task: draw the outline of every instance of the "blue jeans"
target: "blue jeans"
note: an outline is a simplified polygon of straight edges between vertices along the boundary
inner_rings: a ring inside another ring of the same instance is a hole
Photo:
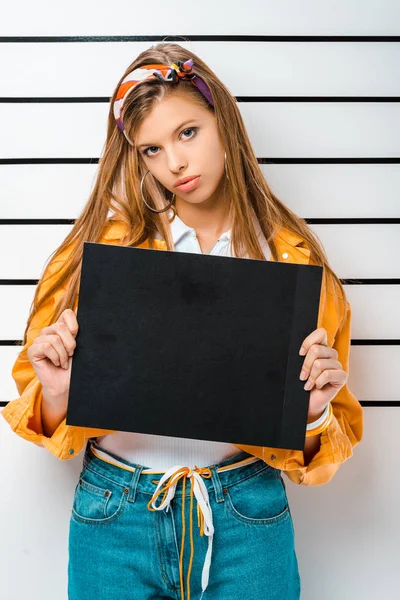
[[[196,497],[192,496],[192,511],[190,504],[190,479],[186,480],[185,494],[183,494],[183,479],[179,480],[168,509],[150,510],[148,506],[162,475],[141,473],[147,467],[127,461],[99,447],[93,437],[86,445],[81,473],[75,491],[69,529],[68,600],[210,600],[299,600],[301,587],[294,541],[294,530],[284,482],[280,472],[261,460],[231,470],[217,472],[218,468],[232,464],[252,456],[243,450],[231,458],[209,467],[210,478],[201,478],[207,490],[214,531],[208,584],[202,596],[202,573],[210,541],[209,536],[200,534]],[[126,470],[95,456],[89,448],[99,449],[134,470]],[[184,523],[186,528],[181,566],[180,559]],[[159,506],[162,499],[161,493],[155,504]],[[182,500],[184,504],[184,521],[182,515]]]

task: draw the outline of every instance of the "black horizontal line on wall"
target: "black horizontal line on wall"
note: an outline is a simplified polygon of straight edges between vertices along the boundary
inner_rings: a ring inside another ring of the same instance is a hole
[[[400,405],[400,401],[359,401],[362,406],[365,407],[399,407]],[[9,402],[7,401],[0,401],[0,408],[6,407]]]
[[[396,407],[400,406],[400,400],[398,401],[360,401],[361,405],[364,407]]]
[[[360,218],[354,217],[356,218],[306,218],[307,224],[339,224],[341,225],[352,224],[400,224],[400,217],[382,217]]]
[[[39,280],[37,279],[0,279],[0,285],[5,285],[3,286],[12,285],[37,285]]]
[[[304,157],[289,158],[275,157],[263,157],[257,159],[259,164],[400,164],[400,157],[338,157],[326,158],[316,157],[312,158]],[[90,158],[0,158],[0,165],[19,165],[42,164],[96,164],[99,160],[98,156]]]
[[[400,36],[386,35],[279,35],[223,35],[112,35],[90,36],[0,36],[0,43],[64,43],[68,42],[79,43],[120,42],[187,42],[191,41],[220,42],[400,42]]]
[[[343,285],[400,285],[400,278],[358,278],[360,279],[353,278],[349,279],[344,278],[340,279],[340,280]],[[13,285],[37,285],[39,280],[37,279],[0,279],[0,285],[8,286]]]
[[[379,217],[363,218],[356,217],[352,218],[305,218],[304,220],[309,224],[336,224],[340,225],[353,224],[358,224],[362,225],[369,224],[400,224],[400,217]],[[0,225],[65,225],[74,224],[75,219],[57,218],[41,218],[37,219],[33,218],[9,218],[5,219],[0,219]]]
[[[351,339],[351,345],[357,346],[372,345],[376,346],[377,345],[381,346],[394,345],[400,345],[400,339]],[[5,347],[20,346],[22,340],[0,340],[0,346]]]
[[[311,158],[303,157],[290,158],[280,157],[273,157],[269,158],[257,158],[259,164],[400,164],[400,157],[331,157],[327,158],[323,157],[315,157]]]
[[[375,103],[400,102],[400,96],[235,96],[237,101],[243,103],[265,103],[274,102],[327,103],[360,102],[364,103],[369,102]],[[0,97],[0,103],[22,104],[37,103],[53,103],[57,104],[70,103],[109,103],[112,97]]]
[[[400,339],[351,339],[351,345],[356,346],[363,346],[368,345],[379,346],[383,345],[384,346],[400,345]]]
[[[235,97],[238,102],[253,103],[264,102],[262,103],[277,102],[283,102],[287,103],[291,102],[312,103],[336,103],[353,102],[351,103],[360,102],[364,103],[393,102],[400,102],[400,96],[237,96]]]
[[[111,101],[111,97],[0,97],[0,103],[9,103],[13,104],[26,103],[93,103],[107,103]]]
[[[75,223],[75,219],[68,219],[60,218],[50,219],[44,218],[46,219],[35,219],[0,219],[0,225],[67,225]]]
[[[0,165],[19,165],[42,164],[97,164],[99,160],[98,156],[93,158],[0,158]]]
[[[358,279],[354,278],[348,279],[350,278],[341,278],[340,280],[343,285],[360,285],[358,284],[365,285],[400,285],[400,278],[362,278]]]

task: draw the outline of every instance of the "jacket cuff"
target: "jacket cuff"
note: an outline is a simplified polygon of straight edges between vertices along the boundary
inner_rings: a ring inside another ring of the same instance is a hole
[[[83,432],[80,428],[66,425],[66,418],[61,422],[50,438],[43,434],[41,415],[42,393],[42,385],[36,376],[28,385],[25,389],[23,394],[20,398],[10,401],[1,413],[14,432],[25,440],[32,442],[39,446],[46,448],[49,452],[58,458],[64,460],[74,458],[83,448],[86,442]]]
[[[297,450],[289,451],[281,468],[290,480],[301,485],[321,485],[326,483],[331,479],[338,469],[341,464],[353,455],[353,448],[349,439],[342,431],[337,417],[333,413],[331,422],[327,429],[320,434],[320,448],[308,465],[304,466],[304,452]]]

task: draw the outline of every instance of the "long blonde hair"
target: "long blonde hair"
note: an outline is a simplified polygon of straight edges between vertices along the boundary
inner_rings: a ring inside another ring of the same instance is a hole
[[[140,83],[126,98],[123,111],[123,121],[130,139],[135,140],[135,133],[154,105],[168,95],[185,90],[194,101],[213,111],[221,140],[226,152],[226,162],[229,179],[230,217],[232,224],[232,242],[235,255],[241,257],[247,250],[249,258],[265,259],[252,223],[251,208],[255,213],[274,260],[280,260],[274,238],[281,226],[304,238],[304,245],[310,249],[310,264],[322,265],[326,286],[328,273],[336,286],[338,296],[347,297],[339,279],[330,267],[321,242],[305,221],[283,204],[271,190],[260,168],[252,147],[235,99],[215,74],[197,55],[178,44],[162,42],[144,51],[132,62],[120,78],[110,102],[107,133],[103,154],[100,158],[95,182],[88,201],[69,234],[49,258],[54,260],[66,250],[70,250],[60,269],[53,274],[54,281],[43,295],[41,289],[44,277],[39,281],[31,307],[22,344],[26,344],[28,331],[33,317],[57,290],[66,283],[66,290],[56,305],[46,324],[54,323],[66,308],[73,308],[77,299],[84,242],[98,242],[105,229],[115,221],[122,221],[127,228],[119,243],[128,246],[137,246],[146,242],[153,249],[156,231],[164,238],[168,250],[174,250],[167,212],[156,214],[144,206],[140,191],[140,182],[146,170],[136,149],[130,145],[116,126],[113,110],[113,104],[120,84],[129,72],[145,64],[161,63],[170,64],[179,60],[184,61],[193,58],[193,71],[205,81],[211,91],[214,103],[214,108],[189,81],[180,81],[178,85],[161,82],[156,78]],[[150,173],[146,178],[146,195],[150,196],[155,208],[161,208],[171,201],[171,194]]]

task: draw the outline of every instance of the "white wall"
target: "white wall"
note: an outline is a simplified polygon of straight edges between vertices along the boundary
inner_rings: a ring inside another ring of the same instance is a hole
[[[0,37],[0,118],[0,281],[0,314],[0,401],[4,404],[18,395],[10,372],[18,351],[11,341],[21,339],[35,285],[18,285],[20,279],[38,280],[47,259],[71,228],[71,224],[33,224],[32,219],[74,219],[80,213],[93,183],[97,164],[67,164],[63,159],[99,157],[105,138],[108,101],[121,74],[139,52],[167,36],[182,36],[177,41],[202,56],[237,97],[262,96],[262,102],[242,101],[239,105],[258,157],[267,160],[261,167],[274,192],[298,215],[308,218],[323,243],[333,268],[342,279],[358,279],[359,284],[346,283],[346,291],[353,310],[349,387],[365,407],[365,434],[353,455],[326,486],[302,487],[286,481],[293,516],[304,600],[388,600],[400,597],[398,577],[400,520],[397,505],[399,493],[397,432],[400,428],[400,403],[397,372],[400,359],[400,195],[400,77],[400,6],[396,0],[296,1],[255,1],[185,2],[153,0],[147,14],[143,2],[120,0],[115,7],[109,2],[25,2],[3,4]],[[75,484],[81,467],[82,454],[72,461],[59,461],[43,449],[21,439],[0,419],[1,492],[0,497],[0,595],[1,599],[66,600],[68,522]],[[61,36],[105,36],[104,41],[65,41]],[[69,102],[72,97],[102,97],[105,102]],[[51,103],[26,101],[30,98],[59,97],[66,101]],[[158,35],[157,41],[135,41],[136,35]],[[292,36],[322,36],[321,41],[299,41]],[[356,36],[383,36],[377,41],[358,40]],[[112,41],[113,36],[133,36],[130,41]],[[56,36],[49,43],[39,36]],[[365,96],[379,101],[361,101]]]

